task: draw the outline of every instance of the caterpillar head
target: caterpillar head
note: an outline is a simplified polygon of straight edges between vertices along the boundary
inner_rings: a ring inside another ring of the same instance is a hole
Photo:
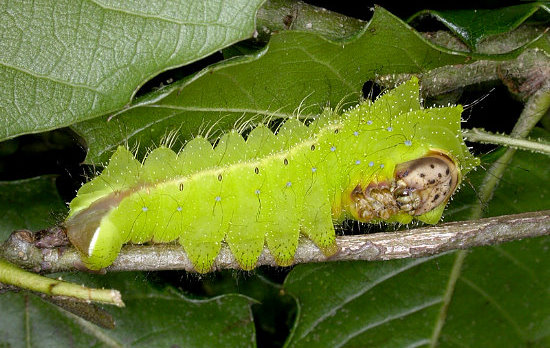
[[[428,212],[447,202],[455,190],[459,181],[459,171],[453,160],[443,153],[434,153],[425,157],[399,164],[395,169],[393,193],[395,200],[401,211],[409,212],[411,215],[418,216]]]
[[[392,220],[392,217],[396,217],[395,221],[408,222],[414,217],[427,222],[432,222],[432,217],[421,218],[435,210],[441,211],[456,189],[460,180],[460,171],[455,161],[443,152],[433,151],[423,157],[398,164],[395,167],[393,178],[389,181],[373,182],[363,188],[358,184],[351,193],[352,206],[350,210],[357,220],[367,222],[374,220]]]

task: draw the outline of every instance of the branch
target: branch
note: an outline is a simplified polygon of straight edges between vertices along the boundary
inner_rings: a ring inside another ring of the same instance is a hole
[[[497,217],[473,221],[453,222],[440,225],[413,229],[405,231],[376,233],[364,235],[338,236],[336,241],[341,250],[335,255],[327,258],[310,240],[303,237],[296,252],[294,264],[313,262],[364,260],[371,261],[421,257],[438,254],[457,249],[466,249],[477,246],[492,245],[509,241],[546,235],[550,235],[550,210]],[[49,248],[45,249],[37,247],[35,242],[29,242],[29,231],[15,231],[0,249],[0,256],[22,267],[42,272],[58,272],[79,269],[80,257],[75,249]],[[184,270],[195,273],[193,266],[180,245],[174,244],[154,244],[152,245],[125,245],[114,263],[106,271],[134,271]],[[228,246],[224,244],[212,270],[230,269],[240,269]],[[275,260],[265,248],[259,259],[257,266],[265,265],[276,266]]]
[[[462,88],[479,83],[495,81],[500,81],[508,87],[509,91],[525,102],[537,92],[544,88],[550,78],[550,58],[543,50],[527,49],[516,58],[501,61],[495,60],[479,60],[470,64],[448,65],[433,69],[424,73],[416,74],[405,73],[399,74],[381,75],[374,78],[375,82],[387,88],[392,88],[408,80],[413,75],[419,76],[421,84],[421,90],[423,97],[431,97],[454,93]]]

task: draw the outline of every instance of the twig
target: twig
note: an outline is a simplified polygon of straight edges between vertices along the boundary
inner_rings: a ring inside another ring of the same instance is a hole
[[[547,77],[545,86],[532,95],[528,100],[520,116],[511,133],[511,137],[521,138],[525,138],[550,108],[550,78]],[[492,198],[494,190],[502,177],[508,165],[511,161],[516,151],[514,148],[509,148],[487,171],[487,173],[482,182],[480,192],[480,202],[473,207],[471,218],[476,219],[482,216],[483,206],[487,204]]]
[[[488,144],[502,145],[507,147],[544,154],[550,156],[550,144],[546,143],[541,140],[535,141],[524,139],[514,138],[508,135],[495,134],[478,128],[471,129],[464,129],[463,131],[464,138],[472,142],[476,142]]]
[[[101,289],[93,289],[60,280],[48,278],[37,274],[26,271],[6,261],[0,259],[0,282],[5,283],[25,289],[57,297],[67,297],[74,298],[86,301],[91,301],[115,305],[120,307],[124,306],[119,292],[115,290]]]
[[[388,232],[363,235],[342,236],[336,237],[340,251],[334,256],[327,258],[312,242],[305,238],[300,242],[296,252],[294,264],[313,262],[344,261],[351,260],[385,260],[433,255],[457,249],[465,249],[477,246],[488,245],[550,234],[550,210],[483,219],[475,221],[454,222],[440,225],[395,232]],[[177,244],[155,244],[151,245],[127,245],[123,247],[116,261],[106,271],[124,271],[139,270],[143,271],[176,270],[185,270],[194,273],[194,268],[181,246]],[[60,250],[59,248],[41,249],[14,235],[0,248],[0,256],[5,258],[18,265],[41,272],[58,272],[78,269],[80,258],[75,249]],[[224,244],[212,270],[240,268],[228,247]],[[257,265],[277,266],[268,250],[264,248]]]

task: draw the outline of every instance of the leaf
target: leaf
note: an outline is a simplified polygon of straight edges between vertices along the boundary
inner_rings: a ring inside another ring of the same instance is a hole
[[[105,161],[117,145],[138,142],[143,149],[160,142],[168,132],[178,130],[181,142],[216,125],[215,129],[227,129],[232,127],[238,119],[286,118],[298,113],[303,117],[318,115],[326,103],[334,107],[340,102],[357,103],[363,83],[378,74],[423,72],[443,65],[464,63],[469,59],[465,54],[452,52],[434,46],[403,22],[382,8],[377,7],[372,20],[362,31],[345,41],[333,42],[311,33],[301,32],[284,32],[273,36],[268,46],[255,55],[232,59],[208,68],[189,78],[150,95],[144,100],[139,101],[131,108],[112,118],[103,117],[77,124],[73,127],[85,140],[89,147],[87,162]]]
[[[83,281],[96,286],[107,285],[116,287],[122,291],[127,307],[122,309],[106,308],[116,320],[116,328],[112,330],[102,329],[36,297],[22,294],[8,293],[0,296],[0,346],[21,347],[99,346],[114,347],[130,346],[135,347],[149,347],[154,346],[171,347],[232,347],[255,347],[255,331],[250,308],[251,300],[241,295],[226,295],[206,300],[195,300],[183,297],[172,288],[156,289],[149,284],[146,277],[137,273],[126,273],[103,276],[65,276],[72,281]]]
[[[5,240],[9,236],[11,232],[17,229],[28,229],[32,231],[39,230],[55,224],[61,215],[66,213],[67,209],[64,203],[58,195],[54,177],[50,176],[45,176],[15,181],[4,182],[0,182],[0,210],[3,214],[0,218],[0,241]]]
[[[462,271],[455,288],[443,329],[439,338],[440,346],[455,346],[459,341],[473,347],[484,347],[491,346],[508,347],[527,346],[544,347],[550,345],[550,294],[547,283],[550,279],[548,249],[550,245],[550,238],[542,237],[488,248],[478,248],[468,255],[462,267]]]
[[[489,36],[505,33],[514,30],[531,17],[538,11],[550,13],[550,9],[546,4],[533,2],[497,9],[447,10],[423,10],[416,13],[406,21],[410,23],[425,15],[429,15],[437,19],[447,27],[471,48],[475,50],[478,43]],[[548,22],[548,15],[546,20]]]
[[[173,2],[124,1],[108,0],[91,1],[87,0],[69,1],[42,0],[37,2],[6,2],[0,10],[0,80],[4,82],[0,92],[0,122],[4,125],[0,131],[0,140],[61,127],[120,109],[129,103],[139,86],[159,72],[197,60],[233,43],[252,36],[255,28],[254,19],[256,11],[263,0],[221,0]]]
[[[380,262],[351,262],[319,265],[311,264],[296,267],[286,280],[284,287],[298,301],[299,311],[292,334],[287,342],[287,347],[339,347],[344,346],[415,347],[437,344],[441,347],[457,346],[478,347],[506,347],[529,346],[542,347],[550,344],[550,294],[549,290],[550,272],[547,266],[550,262],[550,236],[489,247],[476,248],[466,254],[461,265],[461,253],[453,253],[422,259],[411,259]],[[490,215],[548,208],[550,180],[550,163],[544,155],[518,151],[487,210]],[[466,186],[454,200],[450,210],[456,216],[470,207],[476,197]],[[446,300],[450,301],[446,317],[439,314]],[[472,178],[473,185],[487,173],[481,172]],[[550,135],[547,131],[543,136],[549,140]]]
[[[352,262],[320,265],[310,264],[298,267],[290,274],[285,284],[287,291],[296,297],[300,308],[294,330],[287,343],[287,347],[340,347],[344,346],[405,347],[427,346],[431,342],[441,307],[444,303],[446,288],[452,269],[455,253],[434,258],[366,263],[362,262]],[[495,247],[477,248],[467,256],[453,294],[448,316],[438,341],[441,347],[453,346],[484,347],[493,346],[506,347],[525,346],[529,342],[542,346],[549,342],[550,298],[547,287],[550,274],[546,266],[550,260],[546,251],[550,246],[550,238],[538,238]]]

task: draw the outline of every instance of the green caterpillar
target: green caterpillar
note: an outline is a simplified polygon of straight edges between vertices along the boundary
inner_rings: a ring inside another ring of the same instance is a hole
[[[408,223],[415,219],[432,224],[440,220],[444,207],[464,175],[478,164],[478,160],[471,155],[463,141],[460,128],[462,106],[425,109],[420,106],[418,80],[414,78],[380,97],[374,102],[367,101],[339,116],[328,110],[308,126],[295,119],[288,119],[275,136],[267,127],[260,125],[251,132],[245,141],[236,130],[224,135],[214,149],[206,139],[198,137],[188,142],[179,155],[164,146],[150,152],[142,165],[125,147],[119,147],[102,174],[81,187],[76,197],[70,204],[70,212],[65,224],[69,239],[80,252],[85,265],[93,270],[108,267],[115,259],[124,243],[165,243],[178,240],[198,272],[209,272],[223,242],[227,244],[243,270],[253,270],[265,244],[279,265],[292,265],[300,234],[308,237],[328,256],[337,252],[334,224],[350,218],[369,223],[380,221]]]

